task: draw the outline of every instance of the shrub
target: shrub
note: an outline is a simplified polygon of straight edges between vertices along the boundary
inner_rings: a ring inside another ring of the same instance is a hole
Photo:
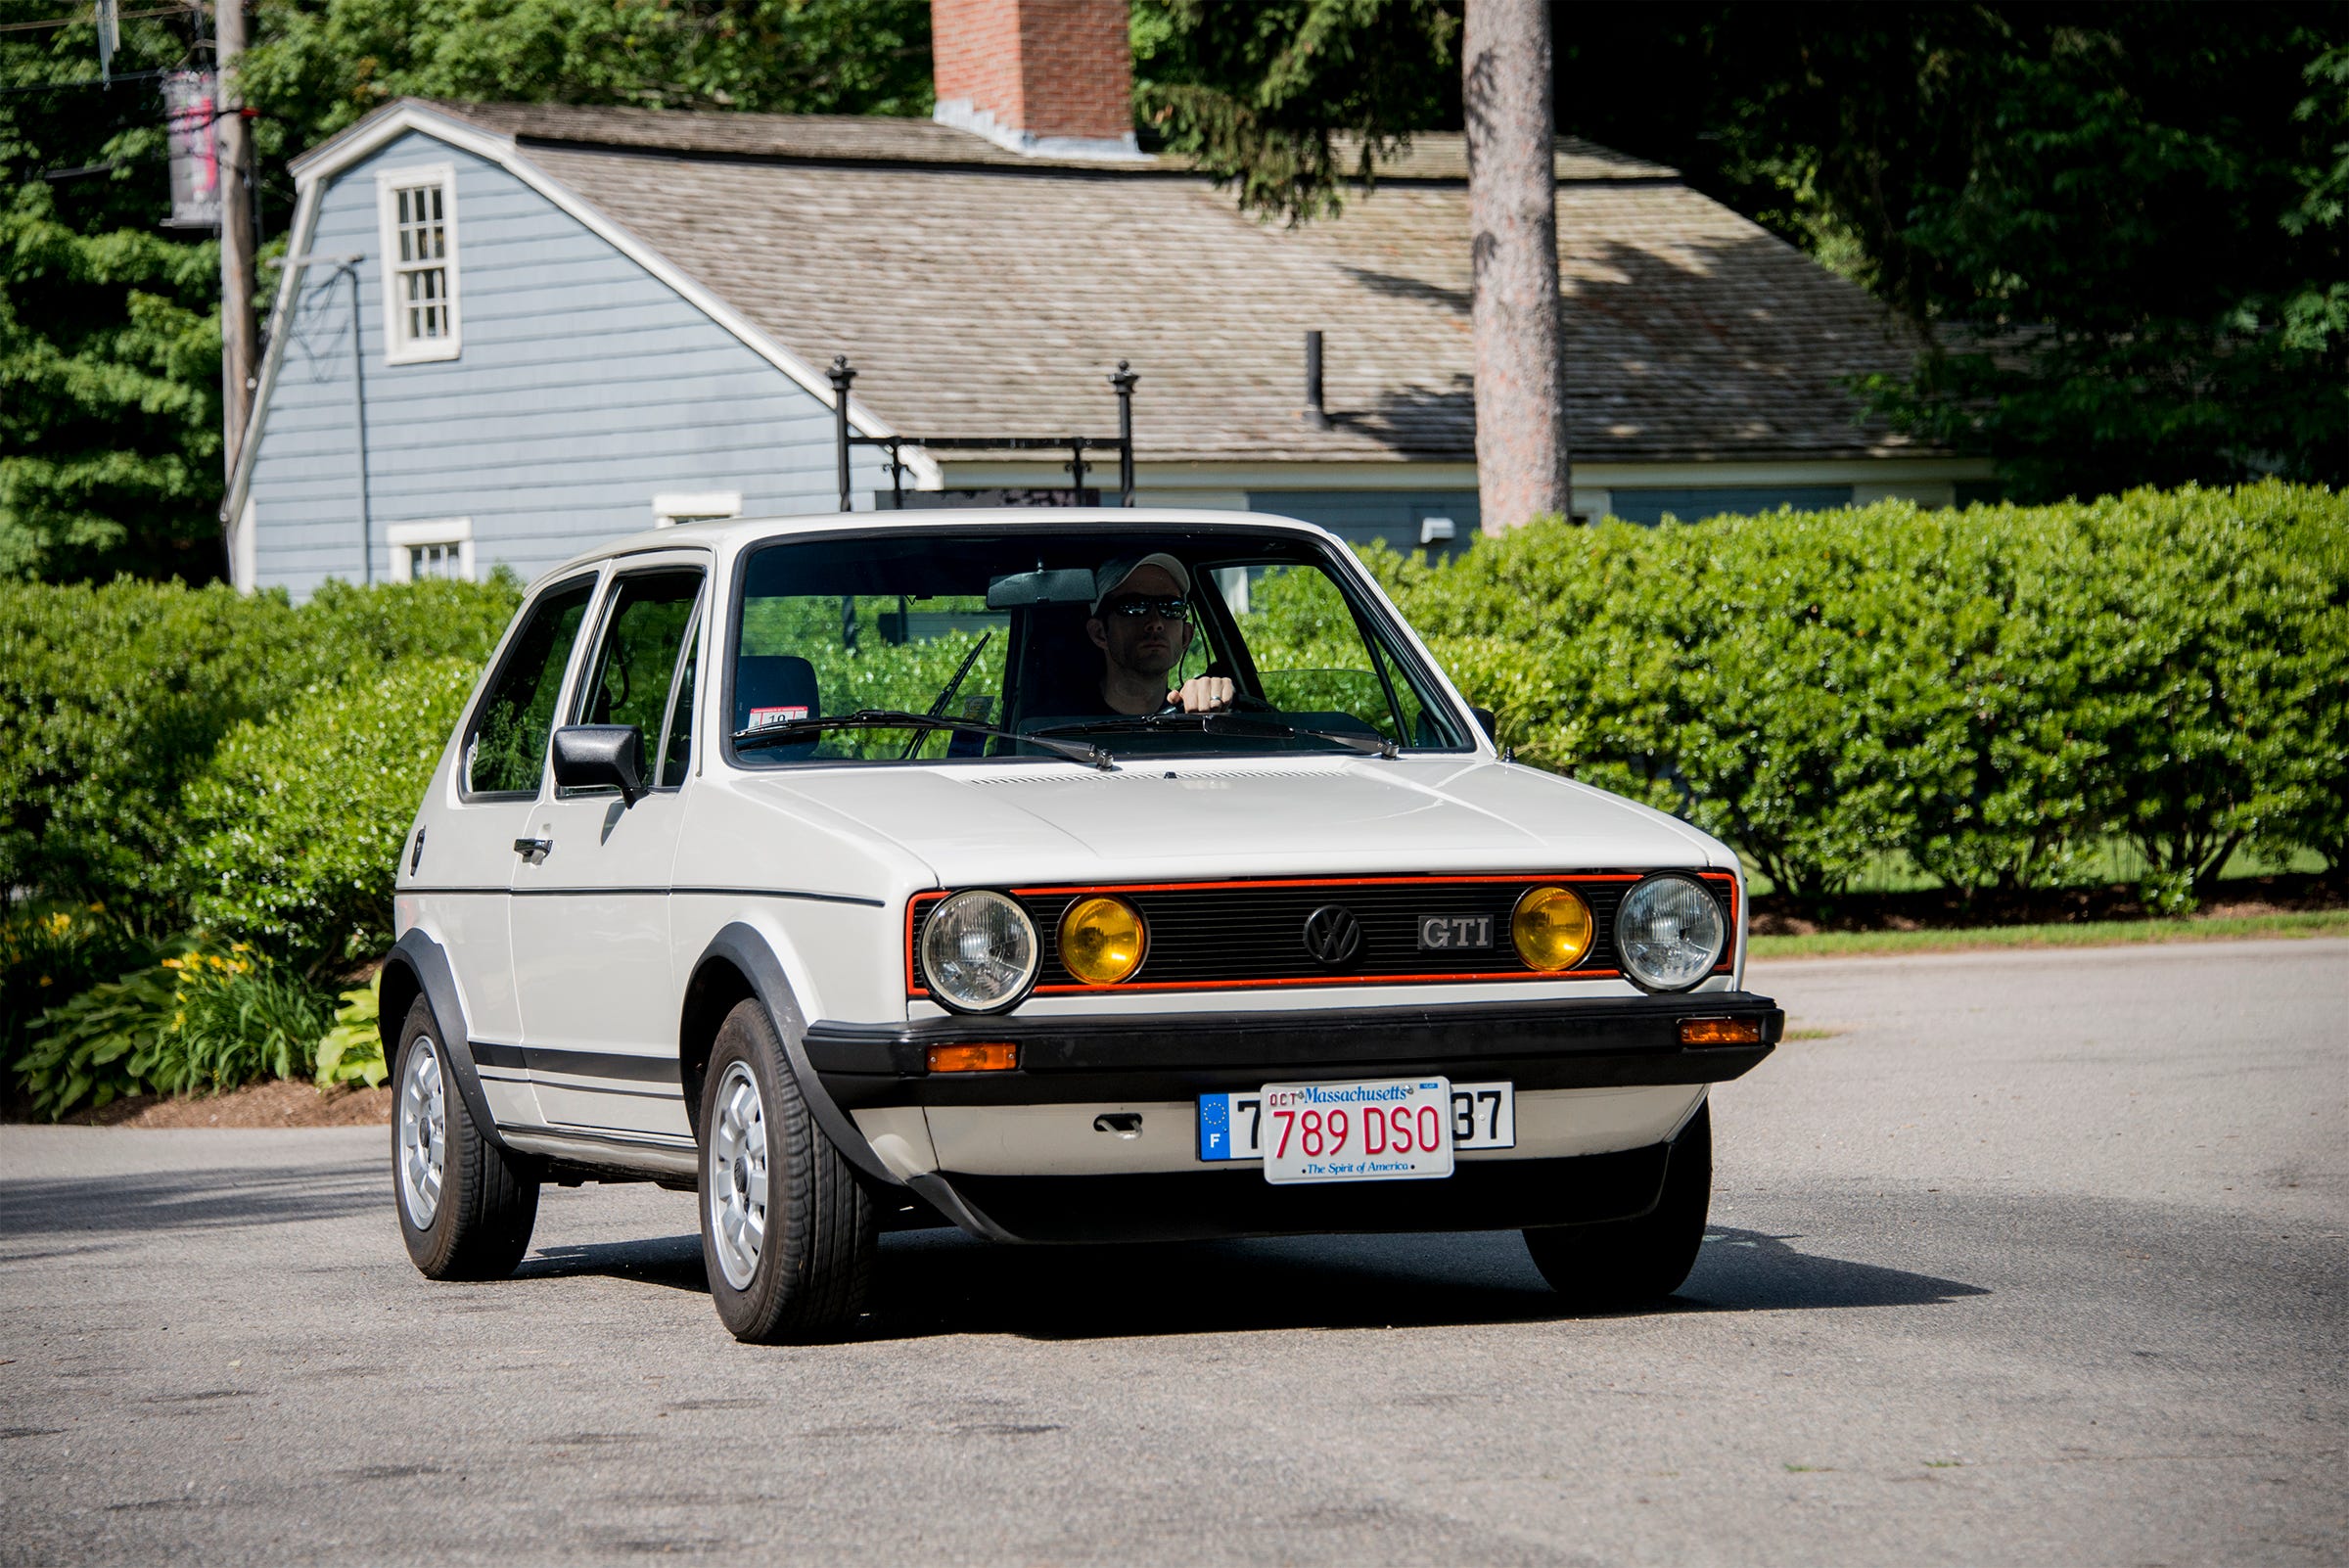
[[[166,943],[147,961],[117,979],[95,984],[39,1017],[16,1072],[34,1112],[56,1120],[85,1104],[96,1110],[130,1092],[216,1093],[263,1079],[312,1075],[319,1039],[328,1028],[333,1008],[325,996],[296,974],[270,965],[245,945],[182,936]]]
[[[345,991],[340,996],[334,1023],[317,1043],[314,1076],[320,1086],[358,1081],[370,1088],[379,1085],[388,1075],[379,1027],[381,970],[365,986]]]
[[[461,658],[433,658],[312,691],[267,719],[243,723],[218,746],[203,778],[186,792],[185,818],[189,843],[181,861],[193,914],[207,928],[238,936],[305,973],[324,979],[381,951],[390,942],[392,889],[406,829],[476,675],[476,664]]]
[[[264,718],[303,693],[427,657],[484,662],[518,601],[517,584],[503,574],[485,584],[435,582],[362,589],[332,583],[299,610],[279,594],[241,596],[221,585],[199,589],[122,579],[101,586],[0,582],[0,885],[41,898],[103,905],[129,930],[152,937],[187,923],[181,887],[153,870],[170,862],[184,839],[181,792],[203,773],[217,744],[239,724]]]
[[[1438,567],[1373,550],[1367,558],[1471,700],[1499,711],[1502,734],[1526,758],[1671,810],[1732,843],[1785,890],[1831,896],[1877,854],[1897,851],[1958,888],[2046,886],[2065,879],[2104,835],[2133,838],[2151,866],[2148,891],[2176,903],[2213,878],[2236,846],[2307,847],[2340,861],[2349,765],[2349,506],[2329,491],[2269,484],[2229,491],[2136,492],[2088,504],[1928,513],[1906,503],[1662,527],[1534,525]]]

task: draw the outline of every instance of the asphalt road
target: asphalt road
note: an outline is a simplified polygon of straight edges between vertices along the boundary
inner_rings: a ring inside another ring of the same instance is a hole
[[[1149,1251],[991,1249],[942,1235],[892,1238],[882,1273],[888,1308],[860,1342],[824,1349],[748,1350],[724,1336],[705,1295],[688,1198],[630,1186],[549,1193],[522,1276],[489,1286],[436,1286],[413,1273],[392,1228],[383,1133],[0,1130],[0,1562],[608,1562],[666,1552],[738,1561],[2330,1564],[2348,1560],[2349,942],[2306,942],[1773,965],[1752,977],[1811,1032],[1717,1097],[1715,1231],[1684,1293],[1664,1311],[1589,1319],[1560,1317],[1512,1235],[1262,1242]]]

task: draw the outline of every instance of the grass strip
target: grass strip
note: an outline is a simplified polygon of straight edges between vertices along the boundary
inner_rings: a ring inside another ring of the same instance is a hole
[[[2179,918],[2037,924],[1970,929],[1821,933],[1794,936],[1757,936],[1750,940],[1750,956],[1759,959],[1925,953],[2026,947],[2061,947],[2349,935],[2349,909],[2232,917]]]

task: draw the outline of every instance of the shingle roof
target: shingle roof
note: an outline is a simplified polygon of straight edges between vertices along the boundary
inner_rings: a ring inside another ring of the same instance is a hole
[[[435,108],[517,140],[530,161],[645,241],[809,363],[846,352],[859,370],[858,398],[900,431],[943,436],[1113,434],[1115,405],[1102,377],[1123,357],[1137,370],[1136,447],[1145,461],[1462,460],[1473,455],[1466,193],[1459,136],[1421,135],[1408,159],[1338,217],[1288,230],[1244,217],[1212,183],[1165,158],[1107,162],[1025,159],[965,132],[920,120],[445,104]],[[1573,448],[1578,461],[1820,458],[1919,451],[1879,427],[1859,425],[1846,377],[1906,368],[1911,349],[1867,295],[1657,166],[1584,144],[1560,142],[1558,200]],[[1316,432],[1302,420],[1302,333],[1326,333],[1326,398],[1336,429]]]

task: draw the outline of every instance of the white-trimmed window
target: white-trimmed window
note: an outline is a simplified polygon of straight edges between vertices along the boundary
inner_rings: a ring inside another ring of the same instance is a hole
[[[680,523],[740,517],[744,506],[740,491],[707,492],[666,492],[656,494],[652,499],[655,528],[668,528]]]
[[[471,519],[467,518],[391,524],[385,531],[389,550],[388,578],[394,582],[409,582],[436,578],[470,581],[476,579]]]
[[[393,364],[454,358],[460,350],[459,257],[453,166],[444,164],[378,172],[379,219],[385,270],[387,358]]]

